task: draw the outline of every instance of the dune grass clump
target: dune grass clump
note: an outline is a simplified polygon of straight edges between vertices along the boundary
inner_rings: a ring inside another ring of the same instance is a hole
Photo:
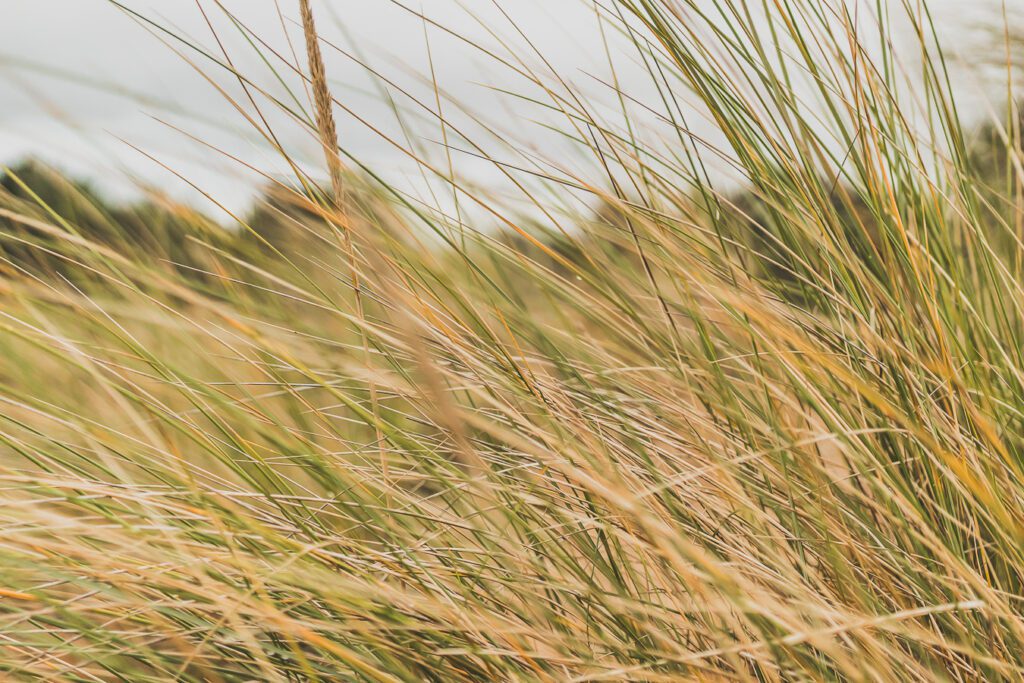
[[[594,7],[601,29],[617,41],[608,58],[643,63],[651,81],[637,94],[625,83],[605,83],[611,112],[528,52],[488,53],[498,66],[515,71],[576,150],[576,159],[503,156],[438,112],[444,96],[412,101],[462,147],[491,160],[516,190],[515,201],[482,190],[447,163],[405,149],[461,206],[419,201],[346,155],[332,118],[349,111],[325,69],[309,4],[293,7],[310,49],[295,62],[253,39],[273,68],[302,77],[312,98],[278,99],[215,52],[161,33],[212,77],[225,74],[246,90],[239,111],[284,111],[324,152],[327,182],[279,148],[295,177],[273,176],[264,202],[223,231],[186,212],[181,236],[170,238],[164,213],[101,213],[86,192],[34,193],[28,180],[4,185],[0,285],[0,670],[14,680],[362,681],[631,680],[865,681],[1016,680],[1024,675],[1024,317],[1020,128],[1013,104],[979,133],[965,131],[926,7],[917,2],[867,8],[832,1],[616,0]],[[695,133],[698,118],[711,120],[719,139]],[[275,145],[266,117],[246,120]],[[897,24],[917,49],[894,48]]]

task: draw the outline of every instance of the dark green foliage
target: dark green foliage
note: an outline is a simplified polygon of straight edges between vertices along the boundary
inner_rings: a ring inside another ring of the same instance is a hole
[[[214,264],[210,247],[229,250],[235,241],[233,234],[199,213],[155,197],[129,204],[119,204],[108,201],[88,183],[70,178],[59,171],[38,161],[30,160],[14,166],[0,178],[0,208],[8,212],[0,218],[0,271],[10,277],[28,274],[50,278],[67,277],[79,284],[92,280],[85,269],[73,266],[69,259],[81,260],[81,243],[93,245],[92,258],[105,259],[108,251],[141,262],[197,283],[208,279],[207,272]]]

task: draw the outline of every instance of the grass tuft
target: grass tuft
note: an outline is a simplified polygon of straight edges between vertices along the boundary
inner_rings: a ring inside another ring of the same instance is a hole
[[[226,228],[157,194],[132,207],[109,204],[94,190],[37,163],[8,168],[0,185],[0,582],[0,671],[14,680],[332,681],[1015,680],[1024,677],[1024,315],[1021,125],[1015,102],[978,130],[964,126],[928,8],[919,2],[866,5],[827,0],[750,3],[739,0],[614,0],[593,6],[613,77],[588,91],[552,67],[507,12],[480,56],[519,78],[524,89],[507,94],[539,112],[573,154],[521,145],[506,131],[525,122],[486,121],[444,91],[432,66],[419,95],[364,63],[392,104],[407,144],[362,118],[327,76],[323,51],[337,49],[314,26],[311,2],[297,3],[307,61],[277,52],[216,1],[203,11],[224,12],[277,84],[236,70],[223,41],[212,51],[124,8],[208,77],[242,87],[220,91],[292,174],[267,174],[267,191],[254,209]],[[366,126],[416,164],[430,188],[417,198],[339,146],[335,117]],[[323,148],[328,188],[281,141],[289,125]],[[458,170],[461,151],[493,166],[509,191],[491,191]],[[429,150],[410,132],[431,125],[445,145]],[[617,76],[627,63],[643,65],[646,83],[627,83]],[[897,50],[894,26],[905,26],[914,50]],[[426,31],[453,35],[422,16]]]

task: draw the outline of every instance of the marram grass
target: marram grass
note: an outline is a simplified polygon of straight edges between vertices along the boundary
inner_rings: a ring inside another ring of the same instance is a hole
[[[283,80],[308,73],[313,100],[276,98],[223,56],[151,23],[150,29],[204,73],[240,86],[239,117],[276,146],[264,109],[284,113],[327,153],[328,192],[278,145],[294,176],[274,179],[262,203],[228,230],[157,196],[136,208],[111,209],[87,188],[31,165],[7,170],[0,209],[0,667],[10,680],[364,681],[635,680],[855,681],[1014,680],[1024,677],[1024,295],[1021,283],[1024,169],[1014,100],[979,133],[964,130],[925,6],[884,3],[616,0],[593,7],[602,30],[629,50],[609,47],[609,57],[643,63],[651,80],[643,101],[624,83],[606,83],[620,114],[596,106],[534,53],[487,53],[498,67],[516,71],[577,150],[577,163],[493,156],[520,194],[510,204],[460,177],[449,153],[436,160],[406,149],[458,202],[454,210],[415,201],[345,154],[331,117],[349,112],[315,48],[298,64],[248,36]],[[490,154],[441,113],[457,109],[433,80],[434,98],[406,103],[430,115],[454,146]],[[887,39],[898,23],[919,43],[912,61]],[[690,126],[701,115],[715,123],[721,143],[698,136]],[[739,184],[713,181],[712,163],[729,168]],[[302,2],[306,39],[316,45],[310,4]]]

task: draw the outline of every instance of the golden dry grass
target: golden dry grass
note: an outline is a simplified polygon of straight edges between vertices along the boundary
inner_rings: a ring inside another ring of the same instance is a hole
[[[1020,282],[1021,171],[1013,106],[993,160],[978,157],[961,128],[925,12],[908,4],[927,54],[919,89],[907,96],[891,54],[869,52],[844,5],[798,0],[765,7],[770,25],[744,11],[747,3],[717,0],[726,26],[689,3],[619,0],[596,11],[628,40],[662,91],[660,140],[650,138],[623,122],[604,121],[557,76],[514,62],[564,116],[564,131],[605,175],[589,178],[545,170],[547,195],[519,186],[534,212],[518,214],[442,165],[420,162],[490,217],[475,224],[416,203],[372,174],[341,167],[328,82],[308,1],[299,3],[308,49],[306,65],[280,64],[307,72],[314,114],[295,117],[325,149],[330,193],[305,176],[276,181],[273,201],[222,235],[192,211],[149,212],[137,220],[163,225],[167,253],[138,240],[139,226],[75,187],[53,195],[16,178],[2,197],[0,309],[0,669],[21,680],[371,680],[375,681],[606,680],[1017,680],[1024,670],[1024,502],[1022,478],[1024,295]],[[685,98],[712,115],[730,144],[718,151],[746,177],[746,190],[726,192],[708,180],[675,98]],[[255,104],[285,107],[226,63],[209,62],[246,84]],[[595,213],[541,197],[582,194],[604,207]],[[813,103],[796,97],[800,80],[815,86]]]

